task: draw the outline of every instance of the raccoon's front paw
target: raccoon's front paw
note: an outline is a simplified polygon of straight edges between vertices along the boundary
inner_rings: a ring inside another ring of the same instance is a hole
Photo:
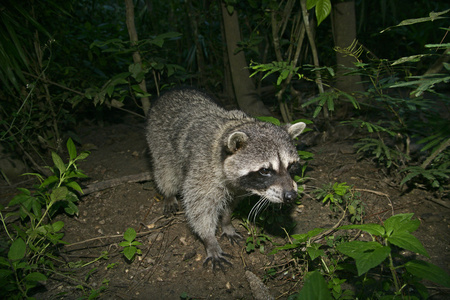
[[[222,252],[220,253],[215,253],[208,256],[203,263],[203,267],[207,267],[207,266],[210,260],[211,262],[213,271],[216,271],[218,267],[225,273],[226,269],[225,265],[232,266],[232,264],[226,257],[232,258],[232,256],[226,253]]]

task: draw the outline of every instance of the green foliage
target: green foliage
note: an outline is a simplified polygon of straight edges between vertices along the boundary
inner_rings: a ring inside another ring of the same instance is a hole
[[[360,222],[364,213],[364,207],[363,207],[360,193],[354,190],[352,186],[348,186],[346,182],[342,183],[335,182],[337,183],[331,184],[331,183],[323,185],[322,188],[319,188],[314,191],[318,199],[322,199],[322,202],[325,203],[329,202],[331,208],[334,212],[338,208],[341,210],[349,213],[351,222]]]
[[[319,26],[324,19],[331,13],[331,4],[330,0],[307,0],[306,4],[308,10],[315,8],[315,12],[317,20],[318,26]]]
[[[118,245],[124,248],[122,252],[128,261],[133,261],[136,254],[137,255],[141,255],[141,250],[136,247],[142,245],[142,243],[135,241],[136,235],[136,231],[132,228],[128,228],[124,234],[124,241],[123,241]]]
[[[264,254],[265,252],[265,247],[266,243],[273,243],[271,237],[266,234],[264,234],[260,228],[251,224],[246,218],[241,224],[247,231],[248,232],[250,236],[246,239],[246,247],[245,249],[247,253],[249,253],[253,252],[257,249],[259,249],[260,253]]]
[[[159,55],[165,43],[169,41],[174,41],[182,35],[176,32],[168,32],[141,40],[133,46],[130,41],[124,41],[116,38],[105,41],[96,41],[90,45],[90,49],[101,49],[101,52],[120,57],[125,55],[129,56],[134,52],[139,51],[143,57],[142,64],[131,63],[128,67],[128,72],[123,72],[115,75],[106,81],[100,89],[96,88],[92,88],[87,89],[85,94],[88,99],[93,99],[95,105],[106,103],[108,106],[121,107],[125,99],[130,96],[130,90],[132,93],[132,97],[135,98],[149,97],[151,94],[144,92],[138,84],[151,74],[154,79],[155,90],[160,91],[166,84],[161,85],[160,80],[161,76],[165,76],[168,81],[172,76],[184,80],[185,72],[184,68],[179,65],[170,63]]]
[[[331,294],[328,288],[327,283],[322,275],[317,271],[312,271],[305,275],[303,288],[302,288],[297,297],[297,300],[319,299],[328,300],[332,300]]]
[[[294,67],[288,62],[283,61],[279,62],[274,60],[272,63],[264,64],[257,63],[255,62],[251,62],[249,68],[255,71],[249,76],[252,77],[259,73],[265,73],[261,80],[264,80],[268,76],[274,73],[279,73],[276,84],[279,86],[283,81],[287,79],[289,75],[296,75],[299,79],[304,78],[302,74],[298,73],[299,67]]]
[[[390,147],[384,143],[383,139],[363,138],[358,141],[354,146],[354,147],[358,148],[357,153],[362,152],[366,152],[375,157],[376,160],[383,164],[388,168],[389,168],[394,164],[402,159],[410,160],[410,158],[404,153],[394,148]]]
[[[355,109],[360,109],[360,105],[353,95],[340,91],[332,91],[330,92],[325,92],[310,100],[303,104],[302,103],[302,107],[307,107],[315,103],[316,107],[313,114],[313,118],[316,118],[320,113],[325,106],[330,112],[335,112],[336,101],[344,101],[345,98],[352,104]]]
[[[67,243],[62,240],[64,235],[61,231],[65,223],[61,221],[53,221],[53,217],[62,210],[69,215],[79,214],[76,204],[78,197],[75,192],[83,192],[76,180],[87,176],[77,167],[76,162],[84,159],[88,156],[88,152],[83,152],[78,155],[73,142],[70,138],[66,144],[69,155],[69,161],[66,165],[59,156],[53,152],[52,156],[55,166],[49,170],[54,174],[45,179],[39,174],[25,174],[34,176],[40,180],[40,185],[36,185],[34,193],[24,188],[19,188],[20,193],[12,199],[8,205],[10,207],[17,207],[17,211],[5,213],[0,212],[0,218],[8,237],[7,256],[0,252],[0,270],[2,275],[0,295],[4,297],[14,296],[27,298],[32,290],[42,282],[46,281],[49,275],[55,272],[54,262],[57,258],[58,246]],[[20,224],[8,223],[8,218],[19,217]]]
[[[430,184],[432,188],[438,189],[442,190],[444,186],[442,183],[449,179],[450,171],[450,160],[443,164],[438,166],[438,168],[429,169],[425,169],[420,166],[413,166],[407,167],[400,172],[406,172],[407,174],[403,179],[399,185],[403,185],[408,182],[417,177],[421,177]]]
[[[98,299],[104,291],[108,288],[109,284],[109,280],[106,279],[105,278],[99,288],[95,289],[94,288],[90,289],[85,288],[83,285],[79,285],[75,287],[79,289],[83,292],[84,295],[84,298],[90,300],[94,299]]]
[[[420,281],[424,279],[432,281],[445,287],[450,287],[450,276],[442,269],[430,263],[420,260],[402,256],[397,249],[407,250],[427,257],[429,256],[422,244],[412,233],[420,226],[420,220],[412,219],[413,213],[395,215],[387,219],[382,225],[376,224],[346,225],[340,227],[335,230],[360,230],[366,232],[372,237],[372,241],[344,240],[333,242],[327,246],[312,242],[314,238],[322,234],[327,229],[317,228],[304,234],[291,235],[292,242],[275,248],[270,254],[274,254],[282,250],[292,251],[293,257],[303,257],[308,261],[307,265],[315,266],[316,270],[305,275],[305,285],[298,295],[319,295],[332,295],[334,299],[342,299],[367,298],[400,297],[408,299],[417,293],[426,298],[427,293],[426,289]],[[350,280],[357,289],[354,294],[350,291],[342,290],[342,284]],[[382,288],[377,278],[383,270],[388,270],[390,275],[389,279],[382,281]],[[356,278],[346,277],[353,266],[351,260],[356,268]],[[328,284],[324,284],[324,278],[321,273],[328,279]],[[320,257],[321,264],[314,263]],[[305,248],[306,252],[301,251]]]

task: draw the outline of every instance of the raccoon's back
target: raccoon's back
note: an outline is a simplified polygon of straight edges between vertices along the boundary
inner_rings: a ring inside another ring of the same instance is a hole
[[[203,158],[202,160],[196,159],[196,164],[202,163],[203,164],[214,161],[217,154],[214,149],[216,149],[227,123],[239,121],[248,118],[245,114],[239,111],[228,112],[214,103],[212,98],[203,92],[193,89],[180,89],[167,92],[161,96],[150,110],[148,117],[147,130],[147,138],[150,150],[154,163],[159,163],[177,167],[187,170],[196,158]]]

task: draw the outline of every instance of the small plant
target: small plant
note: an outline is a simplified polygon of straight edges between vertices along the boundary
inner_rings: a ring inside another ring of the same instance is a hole
[[[104,279],[100,287],[96,289],[93,289],[93,288],[89,290],[82,285],[79,285],[76,287],[82,291],[84,295],[84,299],[86,299],[90,300],[99,298],[102,292],[103,292],[107,289],[109,285],[109,281],[108,279]]]
[[[124,234],[124,241],[122,241],[119,245],[124,248],[122,252],[128,261],[133,261],[136,254],[140,255],[141,254],[141,250],[135,246],[141,246],[143,244],[135,240],[136,236],[136,231],[132,228],[128,228]]]
[[[330,209],[335,212],[338,208],[343,211],[348,211],[352,223],[356,222],[360,222],[364,213],[364,207],[362,206],[362,202],[360,193],[354,190],[352,186],[347,185],[346,182],[342,183],[335,182],[337,183],[331,184],[331,183],[323,185],[323,187],[316,190],[315,193],[317,198],[322,200],[323,204],[324,203],[330,202]]]
[[[306,248],[307,256],[310,266],[319,266],[316,270],[312,272],[314,277],[305,276],[304,292],[300,291],[299,298],[304,299],[302,295],[311,293],[312,287],[315,294],[327,295],[331,293],[335,299],[349,299],[341,297],[345,295],[350,296],[348,292],[343,291],[340,287],[345,281],[351,281],[357,289],[354,296],[363,299],[370,298],[409,299],[428,298],[427,288],[420,281],[424,279],[431,281],[448,288],[450,284],[450,276],[443,270],[431,263],[418,259],[405,256],[399,249],[406,250],[419,255],[430,257],[422,244],[412,233],[419,227],[421,221],[412,219],[412,213],[394,215],[386,220],[382,225],[377,224],[343,225],[336,230],[361,230],[367,233],[372,237],[372,241],[349,241],[343,240],[334,244],[331,248],[310,241],[323,233],[326,229],[318,228],[304,234],[293,235],[291,243],[275,248],[272,253],[276,253],[281,250],[295,250],[294,255],[298,257],[300,249]],[[324,285],[321,273],[329,278],[328,285]],[[314,265],[312,261],[321,256],[321,264]],[[348,277],[349,272],[354,272],[356,278]],[[319,299],[332,299],[325,296]],[[385,278],[380,282],[379,277]]]
[[[263,233],[262,234],[262,229],[260,229],[256,226],[250,224],[248,220],[245,220],[242,224],[243,227],[245,227],[250,236],[246,239],[246,247],[245,249],[247,253],[251,253],[257,249],[259,249],[260,253],[264,254],[265,252],[265,244],[268,242],[272,243],[272,239],[267,235]]]
[[[54,174],[47,178],[37,173],[24,174],[34,176],[40,180],[40,185],[35,186],[34,192],[24,188],[19,188],[21,193],[14,197],[9,204],[10,208],[17,207],[17,211],[4,214],[0,211],[0,218],[8,238],[6,253],[0,253],[0,269],[2,276],[0,283],[0,296],[8,298],[12,296],[28,298],[31,290],[47,280],[48,276],[55,272],[54,262],[58,261],[57,253],[59,245],[67,243],[62,240],[64,234],[60,231],[64,228],[64,222],[60,221],[53,222],[53,217],[62,210],[70,216],[79,213],[76,204],[78,197],[75,192],[83,192],[75,179],[88,177],[77,167],[76,162],[84,159],[88,156],[88,152],[83,152],[78,156],[73,142],[70,138],[67,142],[67,148],[69,155],[69,162],[65,165],[59,155],[53,152],[52,157],[55,166],[49,170]],[[19,217],[19,224],[8,224],[7,219],[15,216]]]

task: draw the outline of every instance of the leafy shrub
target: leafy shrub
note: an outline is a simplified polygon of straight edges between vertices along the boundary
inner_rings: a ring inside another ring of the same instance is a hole
[[[57,259],[58,246],[67,243],[62,240],[64,235],[61,231],[65,223],[61,221],[54,221],[53,218],[62,210],[69,215],[75,215],[79,213],[76,204],[78,197],[75,192],[83,192],[75,180],[87,177],[77,166],[77,161],[83,160],[88,156],[88,152],[83,152],[78,155],[73,141],[69,139],[67,143],[67,148],[69,155],[69,161],[66,165],[56,153],[52,152],[52,158],[55,166],[49,169],[54,174],[46,178],[39,174],[33,173],[24,174],[35,176],[41,183],[35,187],[34,192],[24,188],[19,188],[20,193],[12,199],[8,205],[11,209],[16,207],[16,211],[4,213],[0,211],[0,219],[7,235],[6,248],[0,255],[0,296],[7,298],[12,296],[28,298],[32,290],[47,279],[51,274],[56,272],[54,264]],[[19,224],[11,223],[9,227],[8,219],[13,219],[19,217]]]

